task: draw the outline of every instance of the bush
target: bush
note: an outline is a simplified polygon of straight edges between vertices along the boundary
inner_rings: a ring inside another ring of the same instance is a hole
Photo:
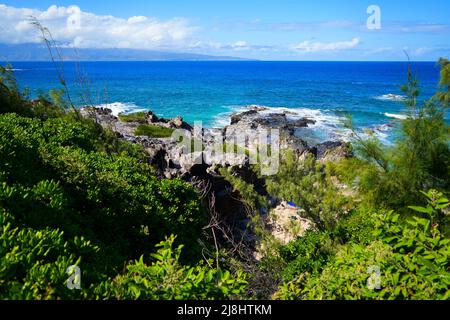
[[[13,219],[11,215],[4,210],[0,208],[0,299],[71,299],[83,297],[83,292],[76,290],[69,290],[65,284],[68,277],[66,271],[69,266],[76,265],[85,270],[84,266],[88,267],[88,262],[91,256],[95,256],[99,249],[83,238],[76,238],[66,242],[63,231],[47,228],[40,230],[34,230],[30,228],[13,227],[12,223]],[[86,272],[87,283],[92,279],[92,275]],[[101,279],[101,274],[95,274],[96,279]],[[86,258],[81,258],[82,254]]]
[[[19,90],[16,84],[16,80],[12,71],[12,67],[9,65],[5,67],[0,66],[0,114],[4,113],[15,112],[27,116],[31,116],[31,103],[27,100],[27,96],[21,92]]]
[[[156,138],[162,138],[171,137],[174,131],[174,129],[169,128],[160,126],[152,125],[148,125],[142,124],[137,127],[135,131],[135,135],[140,136],[146,136]]]
[[[237,174],[231,169],[224,168],[220,168],[219,173],[224,177],[226,181],[230,183],[233,189],[233,192],[238,192],[244,203],[252,210],[267,208],[267,201],[265,197],[258,193],[255,189],[255,185],[247,182]]]
[[[120,114],[118,117],[120,121],[125,122],[136,122],[144,124],[146,123],[146,113],[144,112],[136,112],[138,113],[124,114]]]
[[[109,296],[118,299],[143,299],[162,300],[225,299],[235,297],[239,297],[244,291],[247,283],[244,274],[240,272],[233,275],[226,271],[209,267],[203,263],[198,264],[194,267],[182,266],[179,261],[183,246],[173,247],[175,238],[171,236],[164,241],[157,245],[158,251],[153,255],[154,261],[149,265],[145,265],[143,257],[128,266],[126,273],[115,278],[111,284],[104,283]]]
[[[375,240],[373,233],[376,221],[376,215],[372,213],[373,208],[368,208],[361,205],[353,211],[338,221],[335,229],[331,232],[330,236],[336,241],[341,244],[344,244],[350,242],[362,244],[369,244],[373,240]]]
[[[334,228],[337,222],[340,217],[347,214],[353,207],[351,199],[340,192],[339,188],[333,180],[326,166],[316,161],[312,155],[309,156],[305,159],[300,159],[294,155],[292,151],[287,151],[283,156],[283,160],[280,164],[279,172],[276,175],[268,177],[266,181],[268,192],[279,199],[290,201],[305,210],[305,215],[310,218],[323,230],[325,229],[330,230]]]
[[[103,131],[91,121],[78,120],[70,115],[46,120],[21,117],[15,114],[0,115],[0,206],[15,217],[13,227],[26,227],[30,230],[61,230],[66,240],[81,237],[88,239],[101,249],[91,270],[100,274],[113,275],[123,262],[137,257],[169,234],[178,234],[180,243],[188,244],[185,260],[196,260],[200,250],[196,241],[204,235],[202,230],[205,220],[197,193],[190,185],[179,180],[157,180],[150,166],[144,163],[138,151],[119,153],[104,153]]]
[[[437,226],[431,224],[431,216],[440,210],[438,206],[432,207],[432,213],[426,218],[414,217],[401,222],[399,214],[390,213],[383,215],[379,215],[379,220],[373,235],[380,240],[375,240],[366,246],[359,244],[349,244],[343,247],[338,251],[334,260],[326,265],[319,275],[306,275],[299,277],[293,282],[284,284],[275,297],[283,299],[446,299],[450,298],[450,240],[444,237]],[[375,284],[373,276],[373,270],[379,270],[379,288],[367,284]],[[428,210],[422,207],[413,207],[422,213]]]
[[[288,282],[294,280],[297,276],[306,272],[314,274],[320,271],[325,264],[334,257],[335,250],[332,239],[330,237],[327,233],[309,232],[304,236],[280,248],[280,254],[286,263],[286,266],[283,271],[283,281]]]
[[[441,99],[432,98],[423,102],[418,101],[419,94],[418,81],[414,75],[409,71],[406,85],[401,87],[407,97],[405,101],[408,117],[401,121],[401,130],[395,145],[388,147],[384,146],[374,137],[365,139],[355,133],[356,138],[354,142],[355,148],[368,165],[372,164],[372,169],[360,173],[362,184],[360,190],[364,196],[368,195],[372,198],[374,206],[389,208],[395,210],[402,210],[409,204],[421,199],[420,191],[433,188],[442,191],[450,190],[450,127],[445,120],[445,115],[448,109],[448,103],[443,95],[438,95]],[[448,64],[442,64],[442,77],[446,75]],[[446,81],[443,77],[441,85],[445,85]]]

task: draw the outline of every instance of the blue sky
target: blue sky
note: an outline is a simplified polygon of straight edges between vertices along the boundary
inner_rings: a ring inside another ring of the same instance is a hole
[[[116,1],[75,0],[69,1],[32,1],[26,0],[0,1],[0,18],[3,22],[0,26],[0,43],[36,42],[37,38],[27,26],[25,21],[30,12],[51,29],[59,42],[80,47],[113,47],[190,52],[218,55],[227,55],[268,60],[405,60],[404,49],[415,60],[435,60],[440,56],[450,56],[450,0],[409,1],[399,0],[391,1],[365,0],[335,1],[301,1],[297,0],[259,1],[229,0],[225,1],[183,0],[150,1],[138,0]],[[381,11],[381,29],[369,30],[366,25],[368,5],[378,5]],[[78,14],[80,23],[76,30],[65,30],[67,21],[74,13]]]

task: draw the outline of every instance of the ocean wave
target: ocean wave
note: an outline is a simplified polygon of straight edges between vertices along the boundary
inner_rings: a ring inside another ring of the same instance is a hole
[[[394,122],[389,122],[391,123],[383,124],[372,127],[373,133],[377,139],[378,138],[383,144],[389,145],[393,143],[390,139],[390,133],[392,130],[394,126]]]
[[[15,72],[20,71],[24,71],[27,69],[12,68],[6,68],[7,71],[11,71]]]
[[[402,114],[398,114],[384,113],[385,116],[391,118],[400,119],[398,120],[403,120],[407,119],[407,116]]]
[[[113,102],[114,103],[102,104],[94,106],[96,108],[107,108],[111,110],[112,110],[112,115],[117,116],[120,114],[125,114],[144,111],[147,111],[148,109],[140,107],[133,103]]]
[[[230,118],[233,113],[239,113],[247,111],[251,108],[254,107],[262,107],[266,108],[265,106],[253,105],[241,106],[243,105],[232,105],[228,106],[222,106],[227,109],[228,109],[228,111],[219,113],[213,117],[213,119],[211,122],[211,126],[214,128],[222,128],[226,126],[230,125]]]
[[[403,101],[407,98],[405,96],[396,94],[388,93],[390,94],[387,94],[375,97],[375,99],[379,100],[392,101]]]
[[[223,128],[228,125],[230,124],[230,113],[228,112],[224,113],[220,113],[215,116],[214,117],[212,121],[212,127],[215,128]]]
[[[280,112],[288,112],[287,116],[293,119],[301,118],[305,117],[316,121],[315,124],[309,125],[305,128],[300,128],[301,136],[306,140],[313,143],[322,142],[330,140],[341,140],[347,142],[354,140],[354,132],[350,129],[345,127],[344,124],[346,117],[339,115],[332,111],[328,110],[324,110],[304,108],[296,108],[292,109],[284,108],[270,108],[266,111],[262,111],[261,113],[267,112],[270,113],[276,110]],[[379,139],[382,143],[389,144],[389,134],[392,129],[392,124],[379,124],[371,127],[372,135]],[[369,135],[364,128],[355,128],[356,132],[362,137],[368,138]]]
[[[351,130],[344,127],[343,123],[345,118],[334,113],[332,111],[306,108],[297,108],[273,107],[262,105],[248,105],[244,106],[227,106],[230,111],[218,114],[213,121],[213,127],[224,127],[230,124],[230,115],[237,112],[242,112],[250,110],[256,110],[262,115],[274,113],[282,113],[286,114],[287,118],[291,120],[295,120],[303,118],[308,118],[314,120],[315,124],[311,124],[306,128],[300,128],[299,130],[300,134],[308,140],[308,136],[313,141],[340,140],[349,141],[351,137]]]
[[[301,108],[271,107],[263,105],[248,105],[246,106],[228,106],[230,111],[218,114],[213,121],[213,126],[222,128],[230,124],[230,115],[236,112],[242,112],[250,110],[257,110],[260,114],[281,113],[285,113],[288,119],[295,120],[303,118],[308,118],[316,121],[307,127],[298,129],[299,136],[311,143],[317,143],[332,140],[340,140],[350,142],[354,137],[353,131],[344,126],[345,117],[330,110],[319,109]],[[392,123],[375,125],[370,128],[373,135],[384,143],[389,144],[389,134],[392,129]],[[357,129],[358,134],[363,137],[370,137],[362,127]]]

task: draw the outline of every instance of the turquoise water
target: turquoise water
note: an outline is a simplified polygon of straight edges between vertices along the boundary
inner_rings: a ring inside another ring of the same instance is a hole
[[[82,62],[80,66],[71,62],[64,63],[64,73],[75,101],[79,105],[91,104],[98,105],[109,104],[116,112],[149,109],[164,117],[183,116],[188,122],[201,121],[207,127],[227,125],[230,112],[241,110],[248,105],[257,105],[294,110],[299,116],[310,116],[319,121],[314,130],[324,139],[334,135],[345,135],[340,120],[345,113],[351,114],[358,128],[374,128],[381,138],[388,139],[397,118],[401,118],[405,110],[401,101],[401,96],[400,85],[405,83],[408,64],[400,62],[261,62],[257,61],[199,62],[162,62]],[[32,96],[59,86],[55,68],[48,62],[17,62],[13,64],[20,87],[29,89]],[[434,62],[419,62],[410,64],[420,80],[422,98],[430,97],[436,90],[439,78],[439,69]],[[82,97],[77,78],[79,67],[89,78],[90,99],[86,102]]]

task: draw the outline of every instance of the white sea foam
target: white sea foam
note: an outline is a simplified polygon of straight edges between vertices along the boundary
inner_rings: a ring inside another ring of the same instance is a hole
[[[382,143],[387,144],[391,144],[391,142],[389,139],[389,133],[392,129],[393,128],[393,124],[392,122],[387,124],[383,124],[376,126],[372,127],[373,133]]]
[[[302,130],[311,132],[321,140],[340,140],[349,141],[352,135],[352,131],[344,126],[345,117],[340,116],[330,111],[326,110],[322,110],[302,108],[294,109],[297,115],[288,115],[294,119],[303,117],[314,120],[316,122],[313,124],[309,124],[307,128],[303,128]]]
[[[243,112],[248,111],[250,107],[263,107],[261,106],[254,105],[248,106],[244,106],[233,105],[229,106],[225,106],[225,108],[229,109],[229,111],[220,113],[215,116],[214,117],[211,123],[212,123],[211,127],[216,128],[222,128],[226,126],[230,125],[230,118],[233,113],[239,113]]]
[[[397,119],[402,120],[408,119],[407,118],[407,116],[402,114],[396,114],[388,113],[384,113],[385,116],[388,117]]]
[[[222,128],[230,124],[230,113],[226,112],[228,113],[221,113],[215,116],[212,122],[212,127],[215,128]]]
[[[232,113],[238,113],[250,110],[257,110],[262,115],[274,113],[285,113],[288,119],[297,120],[295,119],[307,118],[315,121],[315,124],[309,124],[307,128],[301,128],[302,136],[311,137],[312,140],[322,141],[329,140],[336,140],[338,139],[347,141],[350,140],[351,130],[344,128],[343,124],[344,118],[330,111],[325,110],[302,108],[271,107],[260,105],[249,105],[245,106],[229,106],[230,111],[223,113],[217,115],[213,122],[213,127],[223,127],[230,124],[230,117]]]
[[[407,98],[405,96],[396,94],[388,93],[390,94],[387,94],[375,97],[375,99],[379,100],[394,101],[403,101]]]
[[[386,132],[391,130],[392,128],[392,123],[387,123],[389,124],[383,124],[375,127],[375,128],[377,131]]]
[[[113,115],[117,116],[120,114],[124,114],[136,112],[147,111],[147,109],[138,106],[133,103],[112,102],[114,103],[103,104],[94,106],[97,108],[107,108],[111,110]]]
[[[212,126],[221,128],[230,124],[230,117],[233,112],[242,112],[255,109],[261,114],[280,113],[285,113],[288,118],[294,120],[296,119],[307,118],[315,121],[315,124],[309,124],[308,127],[299,129],[300,136],[309,142],[314,143],[330,140],[336,140],[351,141],[354,133],[343,125],[345,118],[329,110],[324,110],[304,108],[271,107],[259,105],[253,105],[249,106],[229,106],[230,111],[216,115]],[[392,124],[380,124],[370,128],[373,134],[384,143],[389,144],[389,133],[392,129]],[[363,137],[368,137],[368,134],[362,129],[357,129],[358,134]],[[402,115],[394,115],[388,114],[392,116],[402,117]]]

